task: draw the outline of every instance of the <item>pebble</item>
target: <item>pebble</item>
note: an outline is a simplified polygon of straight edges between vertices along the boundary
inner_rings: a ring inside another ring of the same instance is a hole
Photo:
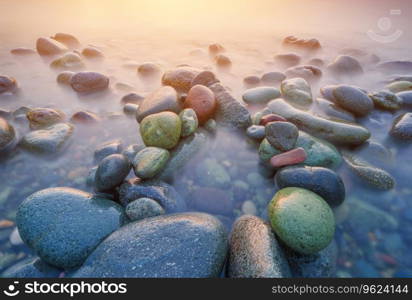
[[[287,53],[283,54],[278,54],[274,56],[274,61],[281,66],[286,68],[294,66],[299,64],[301,60],[301,57],[298,55],[294,53]]]
[[[258,140],[263,140],[261,139],[265,138],[265,128],[266,127],[257,125],[253,125],[247,128],[246,135],[250,138]]]
[[[381,92],[370,93],[369,96],[373,101],[375,105],[375,107],[377,107],[384,110],[395,111],[400,109],[402,99],[395,94],[395,93],[384,91],[379,91]]]
[[[226,69],[231,67],[232,63],[230,59],[230,58],[225,55],[221,54],[217,54],[214,59],[215,59],[216,64],[219,68],[223,68]]]
[[[66,117],[65,114],[61,111],[56,109],[46,108],[34,108],[27,112],[26,116],[29,121],[31,130],[32,129],[39,129],[44,128],[57,123],[63,122]]]
[[[22,56],[31,55],[35,54],[36,52],[35,50],[30,48],[18,47],[19,48],[15,48],[10,51],[11,54],[16,55]]]
[[[189,108],[185,108],[187,109],[182,110],[179,116],[181,120],[182,124],[181,137],[186,137],[192,134],[197,130],[198,126],[198,119],[196,113],[193,109]]]
[[[276,148],[282,151],[288,151],[294,148],[296,144],[299,134],[299,130],[293,123],[277,121],[266,124],[265,128],[265,132],[266,138],[271,145]]]
[[[76,53],[70,52],[64,54],[60,57],[54,60],[50,63],[50,67],[52,68],[59,69],[63,69],[76,70],[81,69],[85,67],[85,65],[83,62],[81,56]]]
[[[131,103],[126,103],[123,107],[123,111],[126,115],[135,116],[136,116],[137,113],[139,108],[139,105]]]
[[[285,71],[285,75],[289,78],[302,78],[309,82],[313,83],[319,81],[322,76],[322,72],[318,67],[310,65],[303,65],[299,66],[296,66],[289,68]]]
[[[146,117],[141,121],[140,126],[140,132],[143,140],[146,146],[151,146],[158,147],[166,149],[171,149],[175,147],[178,143],[181,135],[181,130],[182,126],[181,121],[178,115],[172,112],[159,112],[161,113],[152,114]]]
[[[269,101],[273,99],[279,98],[281,95],[280,90],[274,87],[255,87],[257,88],[252,88],[245,91],[242,96],[243,101],[249,104],[265,104]]]
[[[397,93],[401,92],[408,91],[412,90],[412,82],[406,81],[396,81],[392,83],[391,83],[385,87],[389,90],[389,91],[393,93]]]
[[[63,44],[53,39],[49,38],[42,37],[38,39],[37,40],[36,45],[36,49],[39,54],[42,55],[56,55],[68,51],[68,48]]]
[[[148,218],[154,217],[165,214],[164,210],[155,200],[148,198],[140,198],[133,201],[126,206],[125,211],[126,214],[131,221],[136,221]]]
[[[222,52],[225,52],[225,49],[221,44],[217,43],[213,43],[215,44],[211,44],[208,46],[209,54],[213,56],[214,56]]]
[[[204,124],[208,120],[213,117],[217,107],[217,104],[214,93],[207,87],[202,85],[194,85],[190,90],[184,102],[184,107],[193,109],[196,113],[199,124]]]
[[[274,156],[270,159],[270,163],[273,167],[277,168],[290,165],[302,163],[306,160],[307,156],[307,155],[304,149],[299,147],[299,148],[294,149]]]
[[[103,52],[98,49],[94,47],[87,47],[83,49],[81,53],[83,56],[89,59],[99,59],[104,58],[104,56]]]
[[[121,154],[112,154],[102,159],[98,166],[95,176],[95,186],[96,190],[101,192],[110,191],[121,184],[126,177],[129,173],[131,167],[126,157]]]
[[[405,113],[395,119],[391,129],[390,134],[396,138],[403,140],[410,141],[412,140],[412,113]]]
[[[198,69],[186,66],[182,66],[165,72],[162,78],[162,84],[168,86],[175,88],[179,92],[188,92],[192,86],[191,84],[193,80],[201,71]]]
[[[139,94],[133,92],[128,94],[127,94],[121,98],[121,102],[122,104],[131,103],[139,105],[141,104],[144,98],[144,97]]]
[[[301,254],[313,254],[318,252],[327,247],[331,242],[333,238],[335,229],[335,224],[333,212],[327,203],[318,195],[308,190],[294,187],[288,187],[277,192],[269,204],[268,209],[268,213],[272,228],[279,238],[289,247]]]
[[[37,257],[30,257],[21,261],[9,268],[1,274],[1,278],[57,278],[61,274],[62,270],[56,268],[46,263]]]
[[[71,78],[70,84],[75,91],[81,93],[89,93],[102,91],[107,89],[109,85],[109,78],[101,73],[93,72],[79,72],[74,75]]]
[[[282,45],[290,47],[293,47],[301,49],[313,51],[313,50],[317,50],[321,48],[321,44],[318,40],[314,38],[310,39],[304,39],[298,38],[294,36],[288,36],[283,39],[282,44]]]
[[[374,107],[374,103],[370,97],[365,93],[359,89],[352,86],[342,85],[336,86],[333,92],[334,98],[335,103],[345,109],[349,111],[355,115],[360,117],[365,116],[371,112]]]
[[[118,154],[122,152],[123,150],[123,144],[121,140],[114,140],[103,143],[97,146],[96,150],[94,152],[94,162],[99,164],[101,160],[108,156],[112,154]]]
[[[16,136],[15,130],[14,130],[13,126],[8,123],[5,119],[1,118],[0,119],[0,151],[5,149],[10,146],[13,142]]]
[[[75,73],[71,71],[64,71],[60,73],[59,73],[57,77],[56,76],[56,81],[60,84],[66,85],[70,85],[71,79]]]
[[[80,42],[79,41],[74,35],[66,33],[57,33],[51,38],[65,45],[70,48],[76,48],[80,46]]]
[[[203,85],[207,87],[215,83],[219,82],[219,81],[214,73],[210,71],[203,71],[194,77],[191,83],[191,87],[195,86],[196,85]]]
[[[151,62],[147,62],[138,66],[137,71],[138,75],[145,77],[151,77],[159,75],[161,73],[161,69],[160,68],[157,64]]]
[[[317,108],[319,108],[320,114],[326,118],[329,119],[337,121],[341,120],[344,121],[352,123],[356,123],[356,120],[353,114],[342,108],[334,103],[322,98],[317,98],[316,100]]]
[[[14,92],[17,88],[17,80],[12,77],[1,75],[0,76],[0,94],[5,93]]]
[[[260,125],[265,126],[269,123],[272,122],[278,122],[276,121],[286,122],[287,120],[281,116],[276,114],[268,114],[263,116],[262,116],[259,122]]]
[[[287,79],[282,82],[280,89],[283,97],[289,102],[293,105],[295,105],[300,108],[308,108],[312,103],[312,94],[311,89],[307,81],[302,78],[293,78],[291,79]]]
[[[243,84],[247,87],[249,88],[251,87],[255,87],[259,86],[260,82],[260,77],[256,75],[248,75],[250,76],[246,76],[243,80]]]
[[[332,62],[327,66],[327,70],[329,71],[336,76],[354,76],[363,74],[364,72],[362,67],[358,60],[351,56],[345,55],[340,55]]]
[[[138,178],[145,179],[153,178],[154,177],[163,170],[167,162],[170,157],[169,151],[165,149],[154,147],[146,147],[138,152],[132,162],[135,174]]]
[[[280,72],[268,72],[264,74],[263,74],[261,78],[261,82],[265,85],[271,86],[275,86],[279,85],[282,81],[286,79],[286,75]]]

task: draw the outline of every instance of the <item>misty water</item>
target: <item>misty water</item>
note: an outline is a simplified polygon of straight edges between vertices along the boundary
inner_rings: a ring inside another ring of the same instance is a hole
[[[69,4],[55,1],[0,1],[0,74],[15,77],[22,91],[16,96],[0,96],[0,108],[12,111],[22,106],[59,108],[69,117],[78,110],[88,110],[100,116],[103,121],[95,125],[77,125],[71,143],[64,152],[55,157],[36,157],[17,148],[12,155],[0,161],[0,222],[6,220],[14,222],[17,206],[29,195],[43,188],[62,186],[68,186],[92,192],[86,181],[90,169],[95,166],[92,155],[98,145],[113,140],[122,139],[124,146],[142,143],[137,122],[134,118],[124,115],[120,99],[131,91],[146,95],[161,85],[160,78],[148,81],[137,75],[136,66],[145,62],[156,62],[163,71],[182,64],[214,71],[223,84],[229,88],[234,97],[240,100],[244,90],[243,77],[250,75],[260,75],[269,71],[285,71],[284,67],[274,64],[274,54],[292,52],[281,47],[282,38],[292,34],[304,38],[318,38],[323,49],[315,53],[302,53],[303,64],[315,57],[330,62],[345,48],[356,48],[377,56],[382,60],[412,60],[410,25],[411,13],[406,1],[365,1],[360,4],[355,1],[258,1],[210,1],[206,4],[191,7],[187,1],[159,1],[157,6],[147,1],[137,4],[132,1],[90,1],[73,1]],[[396,187],[388,192],[369,188],[343,165],[338,171],[345,183],[347,195],[345,203],[336,210],[337,227],[335,237],[337,249],[337,277],[412,276],[412,192],[409,180],[412,169],[410,146],[396,143],[387,136],[396,113],[375,111],[363,119],[356,120],[371,131],[373,141],[383,144],[392,152],[393,160],[385,169],[396,179]],[[217,160],[231,176],[231,186],[225,192],[236,198],[233,212],[217,212],[228,227],[242,212],[242,203],[248,200],[256,204],[256,215],[266,218],[266,206],[277,190],[272,179],[260,175],[257,145],[249,141],[244,134],[221,129],[195,160],[188,164],[172,182],[182,197],[190,197],[190,189],[197,184],[195,171],[197,162],[208,158]],[[76,36],[84,46],[93,45],[106,55],[103,61],[85,60],[87,70],[100,72],[110,77],[110,89],[109,93],[80,97],[72,89],[56,84],[56,77],[59,72],[50,68],[51,59],[37,55],[13,56],[9,50],[18,47],[34,48],[37,37],[53,35],[57,32],[67,32]],[[350,217],[354,212],[345,204],[349,199],[356,199],[370,204],[396,220],[396,229],[377,226],[364,230],[358,226],[362,222]],[[390,75],[373,71],[373,65],[363,60],[365,73],[362,77],[342,82],[326,75],[311,86],[314,98],[319,96],[319,88],[328,84],[346,83],[355,85],[370,91],[381,90]],[[11,245],[10,237],[16,225],[0,226],[0,271],[33,254],[25,245]],[[369,29],[379,32],[378,19],[386,16],[391,18],[392,28],[384,35],[400,29],[404,34],[394,42],[385,44],[370,38],[367,33]],[[208,45],[220,42],[226,49],[226,54],[232,61],[231,71],[219,71],[208,54]],[[20,136],[29,131],[27,123],[11,121]],[[237,190],[239,181],[247,183],[249,188],[242,194]],[[390,9],[401,9],[401,15],[390,16]],[[319,113],[315,107],[311,113]],[[132,171],[128,178],[135,177]]]

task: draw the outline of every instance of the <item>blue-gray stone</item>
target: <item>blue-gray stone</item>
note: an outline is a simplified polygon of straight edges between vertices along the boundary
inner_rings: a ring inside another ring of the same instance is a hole
[[[121,140],[114,140],[112,141],[106,142],[98,146],[94,153],[94,160],[97,164],[98,163],[104,158],[112,154],[121,153],[123,149],[123,144]]]
[[[37,257],[31,257],[24,260],[9,268],[1,274],[1,278],[55,278],[59,277],[59,274],[63,271],[52,266],[43,261]]]
[[[112,201],[101,198],[94,197],[90,194],[80,190],[64,187],[45,189],[37,192],[25,199],[18,208],[16,220],[17,226],[22,239],[42,260],[54,266],[66,269],[81,265],[86,258],[103,239],[122,225],[125,219],[124,211],[121,206]]]
[[[218,277],[222,270],[225,260],[227,249],[227,241],[226,232],[222,223],[213,216],[200,213],[185,213],[160,216],[139,221],[128,224],[112,234],[96,248],[83,265],[74,275],[74,277],[150,277],[195,278]]]
[[[131,166],[128,160],[124,155],[120,154],[113,154],[104,158],[100,163],[96,171],[94,184],[97,191],[109,191],[121,184],[128,174],[130,172]]]

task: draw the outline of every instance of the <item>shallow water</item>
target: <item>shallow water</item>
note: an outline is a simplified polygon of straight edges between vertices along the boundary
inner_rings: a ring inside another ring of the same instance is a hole
[[[216,71],[220,79],[239,100],[244,88],[242,81],[246,75],[260,75],[267,71],[283,70],[273,63],[273,54],[290,51],[281,49],[280,42],[287,35],[318,38],[324,47],[321,52],[304,57],[304,62],[315,56],[330,62],[342,48],[358,48],[378,55],[382,60],[411,59],[410,15],[406,1],[376,1],[372,11],[371,2],[357,4],[360,9],[353,13],[347,4],[328,1],[291,1],[288,5],[281,1],[239,1],[237,6],[231,1],[222,1],[190,7],[187,2],[159,1],[158,6],[143,1],[140,7],[130,1],[116,1],[116,6],[109,1],[93,2],[74,1],[70,4],[57,4],[51,1],[22,1],[17,3],[2,0],[0,4],[0,11],[15,11],[14,17],[8,16],[0,20],[0,73],[15,77],[23,91],[16,98],[0,97],[0,108],[13,110],[21,106],[59,108],[69,116],[82,108],[107,117],[97,126],[77,126],[73,141],[63,154],[52,159],[35,157],[18,150],[10,157],[0,162],[0,220],[14,220],[16,208],[25,197],[40,189],[56,186],[69,186],[91,191],[85,182],[89,169],[94,166],[92,153],[100,143],[121,138],[125,146],[141,142],[136,120],[123,115],[120,98],[128,92],[115,87],[117,83],[127,83],[135,91],[144,95],[160,86],[160,79],[149,82],[138,77],[135,68],[125,68],[128,63],[157,62],[164,71],[181,63]],[[343,177],[347,191],[347,202],[336,212],[338,223],[335,238],[338,247],[337,276],[348,277],[388,276],[412,276],[412,255],[409,250],[412,245],[412,190],[408,181],[412,168],[412,159],[409,146],[395,144],[387,135],[394,117],[391,113],[375,112],[359,122],[371,130],[372,140],[387,145],[395,160],[385,168],[397,181],[396,188],[387,192],[377,191],[367,187],[344,166],[337,172]],[[98,71],[110,76],[111,88],[109,93],[80,98],[73,91],[56,84],[57,72],[49,68],[50,61],[37,55],[18,57],[10,54],[10,49],[21,46],[34,48],[35,40],[40,36],[49,36],[57,32],[73,33],[85,45],[95,45],[105,53],[103,62],[86,62],[88,70]],[[214,140],[209,142],[207,149],[199,159],[215,158],[230,174],[231,185],[224,191],[235,197],[235,210],[230,213],[217,213],[228,227],[240,215],[243,202],[250,199],[255,205],[259,216],[266,217],[266,207],[276,190],[272,179],[259,176],[257,148],[242,135],[220,130]],[[376,227],[364,232],[351,217],[351,209],[345,204],[353,198],[372,204],[394,218],[399,223],[396,230]],[[368,38],[366,30],[375,28],[377,20],[393,8],[402,8],[402,16],[393,18],[393,25],[405,31],[400,39],[390,44],[382,44]],[[14,226],[0,227],[0,271],[30,254],[26,246],[12,246],[8,238]],[[207,45],[219,41],[225,48],[234,65],[229,73],[216,70],[207,52]],[[197,161],[188,165],[174,180],[175,187],[185,197],[190,197],[191,188],[197,185],[195,171]],[[383,82],[390,74],[373,73],[365,64],[365,76],[344,83],[355,84],[370,91],[383,88]],[[332,78],[324,77],[319,83],[312,85],[314,96],[318,96],[321,85],[339,83]],[[248,190],[239,197],[235,181],[242,181],[248,185]],[[14,124],[21,134],[28,130],[27,124]]]

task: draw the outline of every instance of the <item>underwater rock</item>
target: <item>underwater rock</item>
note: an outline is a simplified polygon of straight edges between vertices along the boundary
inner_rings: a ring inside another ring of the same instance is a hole
[[[29,121],[31,130],[32,129],[38,129],[50,126],[57,123],[63,122],[66,116],[65,115],[62,111],[56,109],[46,108],[34,108],[27,112],[26,116]]]
[[[406,81],[395,81],[386,86],[386,89],[393,93],[397,93],[401,92],[408,91],[412,90],[412,82]]]
[[[260,77],[256,75],[250,75],[243,78],[243,83],[245,87],[252,88],[259,86],[260,82]]]
[[[121,103],[124,104],[131,103],[139,105],[143,102],[144,98],[144,97],[134,92],[127,94],[121,98]]]
[[[289,68],[285,71],[285,75],[289,78],[302,78],[311,83],[316,82],[322,77],[322,72],[318,67],[310,65],[299,65],[301,66],[296,66]]]
[[[214,58],[215,62],[217,66],[217,67],[221,68],[225,68],[226,69],[231,67],[232,63],[229,57],[225,55],[221,54],[217,54]]]
[[[10,53],[14,55],[23,56],[36,54],[36,51],[34,49],[22,47],[17,47],[19,48],[15,48],[11,50],[10,49]]]
[[[385,91],[382,91],[378,92],[370,93],[369,96],[373,101],[376,107],[384,110],[395,111],[399,109],[400,109],[401,103],[402,102],[401,98],[396,95],[395,93]]]
[[[203,71],[194,77],[191,83],[191,87],[195,86],[196,85],[202,85],[208,87],[213,84],[219,82],[219,81],[214,73],[210,71]]]
[[[354,123],[357,121],[356,120],[352,113],[351,113],[344,109],[340,107],[334,103],[322,98],[317,98],[316,100],[317,108],[319,108],[320,112],[321,115],[326,118],[333,120],[342,121],[346,121],[350,123]]]
[[[215,159],[211,158],[207,158],[196,166],[196,173],[197,183],[202,186],[209,187],[225,188],[229,187],[231,180],[230,175],[226,171],[224,167]]]
[[[247,128],[246,135],[250,138],[258,140],[263,140],[261,139],[265,138],[266,133],[265,132],[265,128],[266,127],[257,125],[253,125]]]

